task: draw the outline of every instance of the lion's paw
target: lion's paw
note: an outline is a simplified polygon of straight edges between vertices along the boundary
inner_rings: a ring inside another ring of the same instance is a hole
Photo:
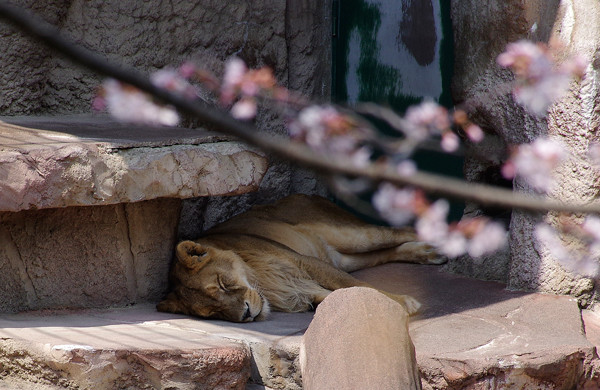
[[[436,248],[424,242],[416,241],[414,242],[408,242],[401,245],[401,250],[409,252],[413,257],[415,262],[420,264],[437,265],[443,264],[447,262],[448,258],[437,251]]]
[[[422,264],[435,265],[439,265],[444,264],[449,261],[447,257],[436,252],[435,255],[430,258],[426,259]]]
[[[414,298],[410,296],[406,295],[399,296],[402,300],[401,304],[404,306],[410,316],[411,315],[416,314],[422,306],[421,303]]]

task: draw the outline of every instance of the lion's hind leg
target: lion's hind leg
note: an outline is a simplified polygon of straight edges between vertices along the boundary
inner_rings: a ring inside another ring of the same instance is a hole
[[[423,264],[443,264],[447,259],[437,253],[434,247],[420,241],[414,229],[410,227],[396,228],[377,226],[358,222],[353,224],[336,226],[316,224],[310,226],[305,233],[316,235],[327,244],[328,248],[346,257],[342,262],[342,269],[348,272],[389,262],[407,262]]]
[[[312,301],[316,304],[320,303],[330,292],[341,288],[354,287],[367,287],[375,289],[404,306],[409,314],[415,314],[422,305],[416,299],[410,296],[393,294],[376,288],[370,284],[357,279],[351,275],[327,263],[312,257],[295,254],[292,260],[322,287],[321,293],[314,296]]]
[[[422,242],[415,241],[413,242],[407,242],[391,248],[377,250],[359,253],[340,253],[335,262],[335,266],[340,269],[347,272],[353,272],[362,269],[391,262],[397,262],[438,265],[446,262],[447,258],[437,252],[434,247]]]

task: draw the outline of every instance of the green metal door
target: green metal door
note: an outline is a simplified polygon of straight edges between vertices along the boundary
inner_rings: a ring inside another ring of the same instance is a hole
[[[453,47],[450,14],[450,0],[333,0],[333,97],[336,102],[346,104],[361,102],[373,102],[387,106],[402,114],[409,105],[418,103],[426,98],[430,98],[447,107],[452,105],[450,88],[453,66]],[[462,177],[463,158],[436,152],[418,152],[415,158],[420,169]],[[461,218],[463,206],[459,204],[452,207],[452,219]]]

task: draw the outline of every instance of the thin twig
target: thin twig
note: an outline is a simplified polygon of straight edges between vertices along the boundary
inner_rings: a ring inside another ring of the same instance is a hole
[[[600,204],[568,204],[535,196],[530,196],[514,193],[508,190],[481,184],[475,184],[443,176],[421,172],[408,176],[399,175],[392,166],[374,165],[363,167],[356,167],[350,159],[344,156],[327,156],[316,153],[305,145],[293,142],[284,137],[262,134],[253,125],[235,120],[226,112],[198,101],[192,101],[157,87],[146,77],[134,70],[112,64],[102,57],[75,44],[61,35],[57,29],[43,20],[22,9],[0,1],[0,18],[16,26],[25,32],[76,63],[104,75],[134,86],[174,106],[181,111],[195,116],[212,125],[214,129],[226,134],[233,135],[246,142],[278,156],[324,173],[368,178],[374,182],[386,181],[401,186],[415,186],[435,195],[461,199],[480,204],[500,207],[521,209],[536,212],[542,212],[550,210],[580,213],[600,213]]]
[[[389,108],[372,103],[361,103],[352,107],[357,114],[368,115],[372,117],[383,121],[394,130],[401,134],[417,133],[419,131],[416,126],[405,119]],[[398,152],[409,157],[419,150],[431,151],[461,156],[465,155],[465,148],[461,144],[458,149],[450,154],[441,148],[439,140],[430,138],[420,141],[407,137],[400,142],[395,142],[395,146],[385,148],[386,142],[393,142],[393,139],[386,137],[381,137],[380,143],[383,150],[388,149],[392,151]]]

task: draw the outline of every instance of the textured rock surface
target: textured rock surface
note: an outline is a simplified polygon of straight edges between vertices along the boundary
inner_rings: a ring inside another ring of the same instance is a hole
[[[479,389],[502,388],[551,389],[584,388],[585,384],[592,381],[590,376],[597,358],[594,346],[586,339],[577,302],[572,297],[506,291],[503,284],[474,280],[439,272],[437,267],[390,264],[357,272],[355,276],[391,292],[410,294],[420,301],[425,309],[410,322],[410,334],[415,347],[424,389]]]
[[[163,129],[153,130],[157,137],[153,138],[152,130],[116,124],[104,118],[75,116],[55,118],[11,118],[11,122],[18,123],[23,126],[4,124],[0,127],[0,189],[0,211],[13,211],[58,207],[126,203],[163,197],[180,198],[215,195],[234,195],[257,189],[267,167],[266,159],[261,154],[235,142],[219,142],[214,134],[204,132],[204,139],[192,130]],[[56,131],[34,130],[40,128],[50,128]],[[168,132],[170,138],[163,137]]]
[[[414,346],[408,332],[408,314],[399,304],[373,289],[363,288],[350,288],[333,292],[318,306],[313,320],[304,335],[301,348],[301,359],[303,386],[304,390],[331,389],[391,389],[421,389],[421,382],[416,362]]]
[[[82,389],[113,389],[117,388],[154,389],[244,389],[250,375],[250,352],[248,347],[239,343],[177,327],[177,321],[169,322],[170,317],[160,315],[150,310],[132,313],[126,309],[121,311],[99,312],[86,315],[81,313],[47,316],[31,314],[13,317],[6,317],[1,320],[0,363],[4,377],[15,380],[29,381],[30,388],[40,385]]]
[[[61,307],[99,307],[160,299],[167,289],[169,267],[175,240],[181,201],[174,199],[159,199],[130,204],[89,207],[75,207],[0,214],[0,282],[3,287],[0,291],[0,312],[9,312]]]
[[[599,173],[584,161],[589,143],[600,141],[597,129],[600,118],[598,111],[597,48],[600,43],[600,5],[593,0],[573,1],[532,1],[524,2],[515,0],[486,2],[464,1],[451,3],[457,53],[453,93],[457,103],[466,103],[475,118],[493,137],[489,145],[483,145],[482,155],[489,156],[490,160],[483,163],[479,158],[467,161],[466,177],[471,180],[499,183],[491,177],[498,177],[497,168],[503,158],[496,152],[505,144],[529,142],[537,137],[546,135],[562,141],[574,157],[555,172],[558,185],[548,196],[567,202],[592,202],[597,198]],[[528,114],[513,102],[507,83],[511,81],[510,72],[500,69],[495,60],[498,54],[503,51],[507,43],[521,39],[546,42],[556,37],[566,44],[566,53],[577,53],[592,61],[582,81],[573,83],[569,92],[563,99],[552,106],[546,118],[537,118]],[[579,298],[582,305],[587,305],[592,301],[595,290],[593,281],[570,274],[542,247],[534,243],[533,232],[536,223],[544,219],[552,224],[556,216],[550,214],[541,219],[515,210],[510,223],[511,248],[510,261],[500,260],[499,265],[505,264],[504,270],[496,269],[492,276],[483,269],[488,266],[482,262],[478,270],[457,262],[450,268],[471,275],[489,275],[493,278],[504,278],[512,288],[574,295]],[[521,179],[514,181],[514,188],[527,192],[534,192]],[[504,95],[496,92],[504,90]]]
[[[64,33],[88,48],[101,53],[111,60],[134,67],[145,73],[168,66],[177,66],[186,59],[197,60],[212,69],[220,71],[220,63],[231,55],[239,55],[252,66],[268,65],[273,68],[281,81],[287,81],[287,55],[285,33],[285,2],[255,1],[251,4],[242,0],[223,2],[210,0],[192,3],[184,1],[165,2],[160,0],[126,3],[115,0],[106,1],[62,0],[44,1],[22,0],[15,3],[26,6],[41,14],[50,22],[58,25]],[[50,56],[48,52],[7,27],[2,26],[2,38],[3,65],[8,65],[2,75],[3,85],[11,93],[2,95],[0,106],[3,115],[58,113],[84,113],[89,111],[91,99],[101,78],[57,56]]]

